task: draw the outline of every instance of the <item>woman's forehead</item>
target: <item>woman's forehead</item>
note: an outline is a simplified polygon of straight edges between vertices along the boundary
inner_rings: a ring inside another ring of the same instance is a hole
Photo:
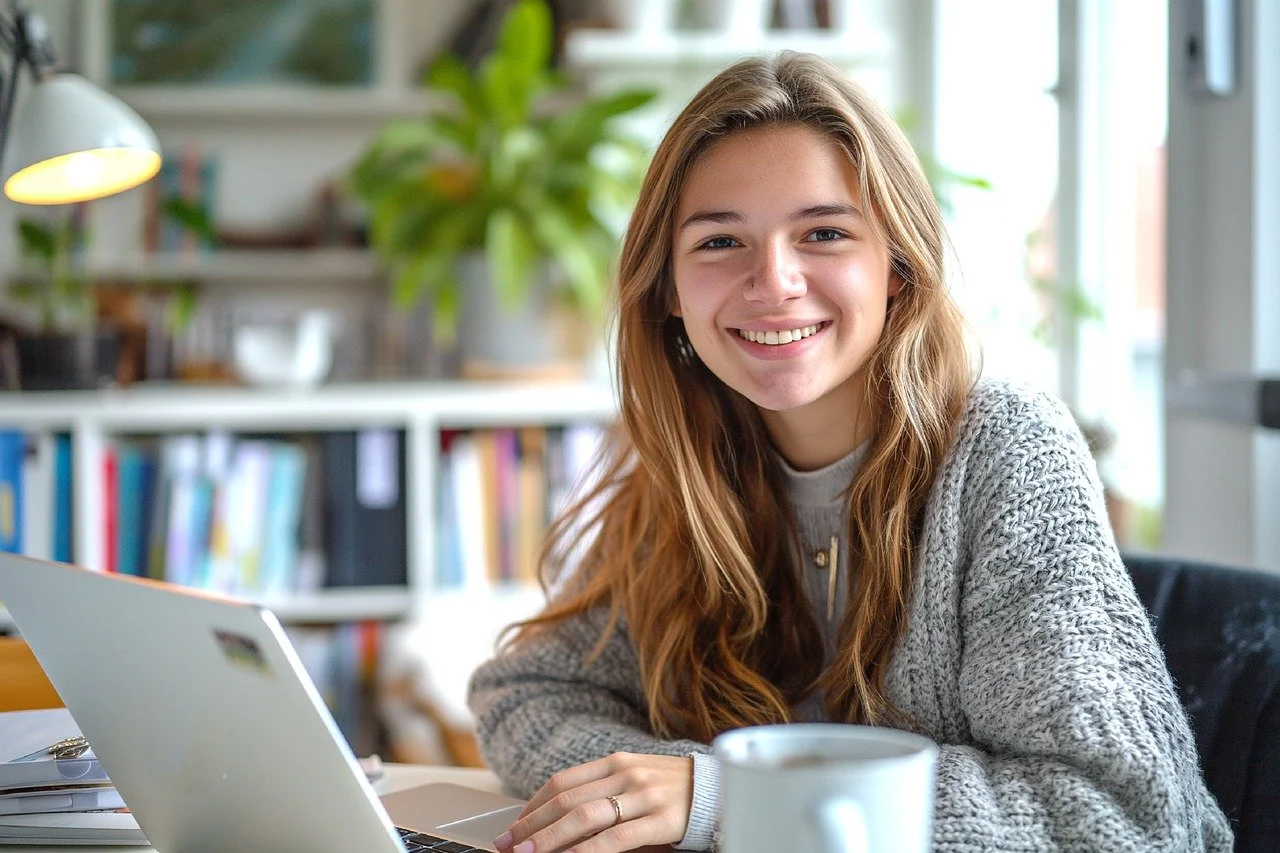
[[[801,205],[851,203],[862,208],[861,182],[844,146],[830,135],[804,125],[791,124],[739,130],[718,138],[705,148],[685,172],[675,204],[676,226],[690,214],[691,208],[720,203],[744,205],[792,201]]]

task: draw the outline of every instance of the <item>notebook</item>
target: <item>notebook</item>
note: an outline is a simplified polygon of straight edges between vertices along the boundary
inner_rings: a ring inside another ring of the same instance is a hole
[[[433,783],[378,799],[273,613],[260,606],[147,579],[99,573],[74,566],[0,553],[0,598],[151,843],[159,850],[357,850],[372,853],[422,849],[404,842],[398,827],[455,841],[453,849],[493,850],[492,841],[516,819],[522,801],[454,785]]]

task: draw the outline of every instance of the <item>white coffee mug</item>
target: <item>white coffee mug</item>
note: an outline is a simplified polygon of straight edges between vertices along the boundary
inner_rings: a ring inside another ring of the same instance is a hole
[[[790,724],[742,728],[720,735],[712,744],[721,772],[722,848],[725,853],[761,853],[787,850],[829,853],[926,853],[931,849],[934,784],[937,746],[926,737],[886,728],[837,724]]]

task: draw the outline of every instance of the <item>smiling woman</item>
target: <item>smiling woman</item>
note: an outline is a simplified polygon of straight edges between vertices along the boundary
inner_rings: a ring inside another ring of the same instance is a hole
[[[486,762],[530,804],[496,846],[520,853],[607,853],[658,844],[705,850],[716,846],[722,785],[709,743],[730,728],[828,721],[891,727],[923,734],[938,744],[932,849],[1096,850],[1229,850],[1230,830],[1200,776],[1188,723],[1106,521],[1100,485],[1084,439],[1061,401],[1010,384],[976,380],[960,315],[943,282],[943,222],[918,158],[890,116],[841,72],[816,56],[786,54],[737,62],[708,83],[678,116],[656,151],[623,244],[618,275],[618,366],[623,428],[593,492],[559,519],[543,554],[553,598],[472,681],[470,700]],[[576,540],[584,529],[596,534],[584,549]]]
[[[902,284],[891,272],[887,245],[859,208],[861,194],[851,161],[837,142],[798,123],[734,134],[712,146],[691,168],[679,201],[672,263],[678,301],[672,313],[683,320],[686,335],[699,357],[725,384],[758,406],[777,447],[790,463],[801,469],[818,469],[851,453],[869,435],[871,420],[865,409],[867,376],[863,369],[884,328],[888,302]],[[850,419],[861,428],[847,430]]]

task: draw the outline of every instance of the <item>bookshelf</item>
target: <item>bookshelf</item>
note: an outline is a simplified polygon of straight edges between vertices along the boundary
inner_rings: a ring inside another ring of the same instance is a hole
[[[523,383],[440,381],[365,383],[325,386],[309,390],[254,388],[146,387],[97,391],[0,394],[0,428],[20,430],[28,434],[61,433],[70,435],[73,464],[75,561],[93,568],[103,568],[106,550],[103,455],[108,444],[120,436],[155,436],[223,430],[235,433],[313,433],[381,428],[404,431],[404,493],[407,581],[404,586],[332,587],[299,594],[250,595],[275,610],[284,622],[327,623],[394,620],[410,616],[433,591],[439,494],[437,486],[442,431],[605,423],[616,416],[616,399],[607,384],[591,382]]]
[[[316,248],[299,250],[222,250],[203,252],[163,252],[148,254],[136,254],[90,263],[90,271],[97,280],[137,282],[187,280],[216,284],[226,282],[334,283],[350,281],[371,282],[379,275],[378,260],[369,249]]]

